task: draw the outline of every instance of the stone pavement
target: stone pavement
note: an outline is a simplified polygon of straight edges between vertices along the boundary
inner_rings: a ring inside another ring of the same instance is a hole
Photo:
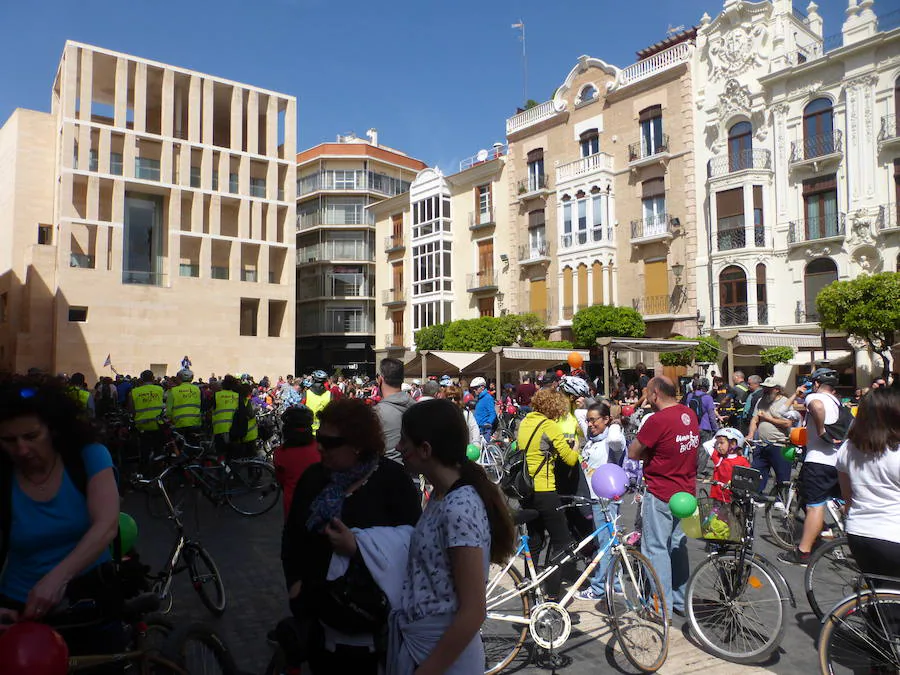
[[[199,496],[195,509],[190,507],[185,518],[189,534],[200,541],[215,559],[226,586],[228,604],[224,617],[216,618],[207,612],[183,575],[176,580],[173,618],[176,622],[201,621],[212,625],[230,646],[241,669],[248,673],[262,674],[271,655],[271,648],[265,641],[266,633],[287,611],[280,561],[281,503],[265,515],[255,518],[241,517],[226,506],[215,508]],[[797,596],[797,608],[788,613],[788,627],[780,649],[768,662],[757,667],[740,666],[722,661],[702,651],[690,641],[683,618],[674,617],[667,662],[659,672],[668,675],[708,672],[719,675],[769,673],[797,675],[816,672],[814,643],[817,625],[802,593],[803,570],[779,564]],[[580,619],[563,650],[565,664],[556,671],[565,675],[592,675],[598,671],[630,673],[635,671],[613,647],[608,625],[589,603],[576,601],[569,607]],[[123,509],[133,515],[139,524],[140,537],[138,547],[144,562],[157,571],[165,560],[174,538],[174,532],[168,522],[151,518],[147,512],[144,496],[140,493],[127,495]],[[527,673],[551,672],[550,666],[535,662],[530,640],[508,672]],[[762,539],[757,549],[773,562],[778,550]],[[701,544],[692,541],[691,561],[694,565],[703,558]],[[760,514],[757,531],[765,534],[765,525]],[[625,507],[625,523],[633,522]]]

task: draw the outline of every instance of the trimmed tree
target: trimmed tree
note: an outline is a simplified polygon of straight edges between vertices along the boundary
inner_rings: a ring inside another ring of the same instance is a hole
[[[554,341],[543,339],[534,342],[532,346],[535,348],[548,349],[563,349],[570,350],[575,348],[571,341],[564,340]]]
[[[695,362],[706,363],[714,363],[718,362],[719,346],[718,340],[708,336],[703,336],[696,338],[690,338],[682,336],[675,336],[671,339],[680,340],[696,340],[700,342],[698,346],[693,348],[676,352],[664,352],[659,355],[660,362],[665,366],[688,366]]]
[[[414,337],[415,343],[418,350],[438,350],[443,349],[444,335],[448,323],[437,324],[420,329],[415,332]]]
[[[891,347],[900,328],[900,272],[886,272],[881,274],[861,276],[853,280],[833,282],[819,292],[815,301],[822,328],[843,331],[863,342],[882,357],[884,366],[883,376],[888,379],[892,366]]]
[[[762,364],[771,368],[780,363],[788,363],[794,357],[795,351],[793,347],[787,346],[777,346],[768,348],[761,350],[759,355]]]
[[[572,324],[575,345],[584,348],[590,348],[594,346],[598,337],[644,337],[646,333],[646,327],[643,319],[639,312],[632,308],[603,305],[596,305],[582,309],[575,313]]]

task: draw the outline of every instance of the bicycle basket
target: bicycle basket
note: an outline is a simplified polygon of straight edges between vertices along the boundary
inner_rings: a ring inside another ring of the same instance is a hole
[[[697,499],[698,505],[702,538],[706,540],[728,543],[740,543],[746,533],[746,518],[741,505],[737,502],[725,503],[709,497],[701,497]]]

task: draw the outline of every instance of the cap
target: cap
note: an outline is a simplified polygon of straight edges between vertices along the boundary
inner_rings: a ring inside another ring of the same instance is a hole
[[[777,382],[774,377],[768,377],[760,384],[764,388],[770,388],[781,387],[780,383]]]
[[[484,377],[478,376],[473,379],[470,384],[470,387],[473,388],[481,386],[486,386],[486,381]]]
[[[417,386],[421,384],[421,380],[419,379],[413,379],[412,384]]]

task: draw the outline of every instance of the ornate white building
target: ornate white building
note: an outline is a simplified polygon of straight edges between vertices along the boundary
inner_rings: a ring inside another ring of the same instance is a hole
[[[816,293],[827,284],[863,274],[897,270],[900,245],[897,211],[900,198],[900,35],[898,11],[886,16],[880,28],[872,0],[849,0],[841,32],[829,36],[813,1],[804,14],[793,9],[791,0],[751,2],[728,0],[715,20],[704,14],[697,32],[695,93],[698,203],[706,216],[698,219],[699,241],[696,271],[701,321],[716,333],[736,329],[737,365],[754,363],[740,352],[757,353],[760,347],[786,343],[807,352],[796,356],[795,365],[823,357],[815,304]],[[850,366],[846,341],[830,341],[827,357]],[[865,353],[857,356],[857,368],[865,372],[870,367]]]

